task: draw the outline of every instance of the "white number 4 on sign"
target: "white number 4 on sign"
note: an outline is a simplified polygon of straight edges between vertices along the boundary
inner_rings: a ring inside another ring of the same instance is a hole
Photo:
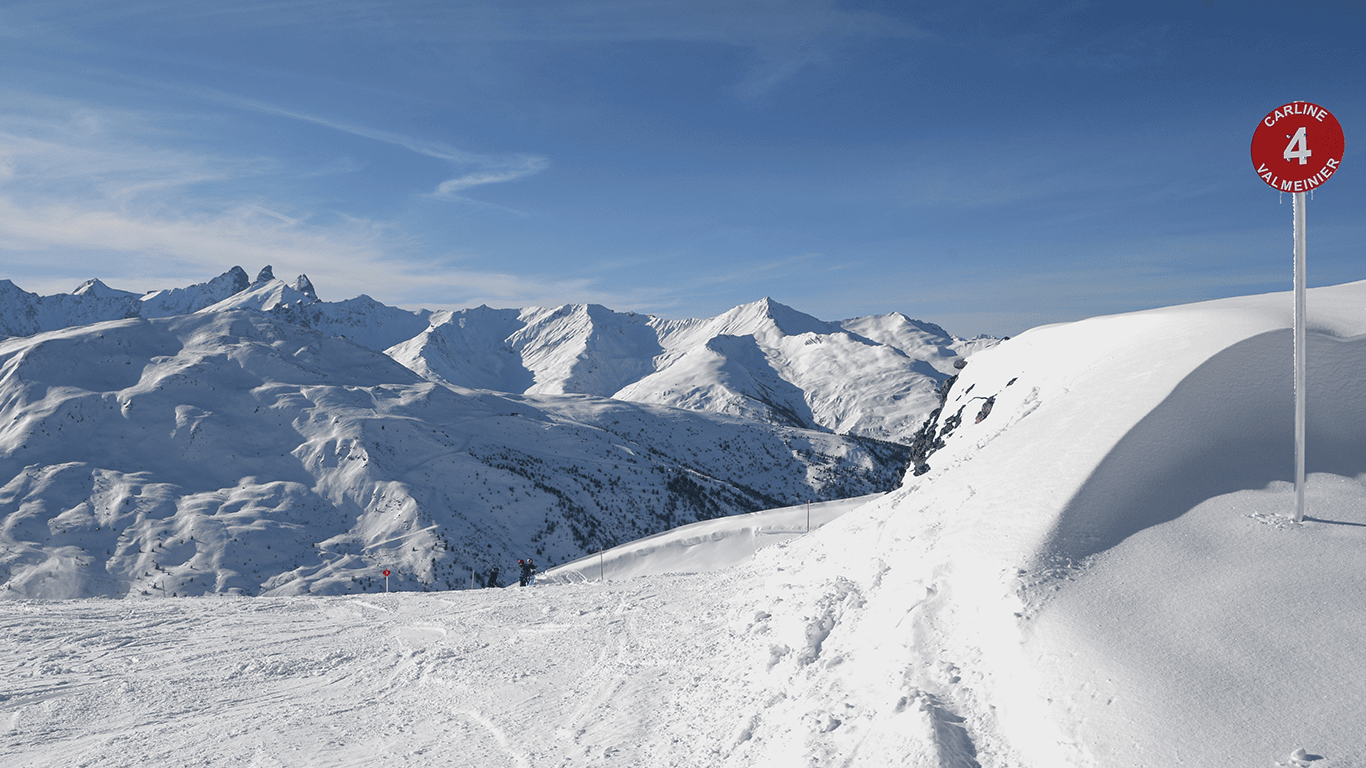
[[[1298,160],[1300,165],[1306,165],[1312,152],[1307,146],[1307,131],[1305,126],[1300,126],[1290,140],[1284,151],[1283,156],[1286,161]]]

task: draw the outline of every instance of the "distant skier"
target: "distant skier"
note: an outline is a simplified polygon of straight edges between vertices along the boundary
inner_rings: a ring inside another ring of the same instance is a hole
[[[524,587],[529,585],[534,577],[535,571],[535,566],[532,560],[529,558],[525,560],[519,559],[518,563],[521,569],[520,585]]]
[[[486,584],[489,587],[499,587],[498,581],[499,569],[495,567],[490,570]]]

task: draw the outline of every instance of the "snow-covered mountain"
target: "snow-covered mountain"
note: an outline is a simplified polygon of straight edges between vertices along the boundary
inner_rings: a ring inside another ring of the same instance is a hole
[[[898,314],[833,323],[822,321],[766,298],[712,318],[673,321],[634,313],[617,313],[597,305],[571,305],[553,309],[493,310],[486,307],[434,315],[429,329],[387,351],[397,360],[434,381],[530,393],[579,393],[733,415],[753,420],[907,442],[937,403],[937,388],[964,355],[995,343],[996,339],[967,341]]]
[[[588,305],[518,309],[408,310],[387,306],[364,295],[337,303],[320,300],[306,275],[285,283],[267,266],[250,282],[239,267],[201,285],[142,295],[113,290],[93,280],[74,293],[41,298],[0,282],[0,333],[17,336],[111,319],[250,309],[329,335],[339,335],[387,354],[426,378],[444,384],[522,394],[584,394],[737,416],[748,419],[907,443],[937,404],[937,389],[967,355],[997,343],[996,338],[960,339],[935,326],[896,314],[827,323],[766,298],[711,318],[671,320]]]
[[[136,294],[110,289],[98,280],[87,281],[70,294],[58,294],[44,297],[23,290],[7,279],[0,280],[0,337],[26,336],[46,331],[108,320],[139,316],[140,305]]]
[[[145,317],[166,317],[192,313],[249,289],[253,284],[241,267],[235,266],[227,272],[206,282],[187,287],[152,291],[140,297],[141,306],[138,315]],[[267,266],[258,276],[257,283],[274,278]],[[74,322],[69,325],[80,325]]]
[[[0,678],[6,681],[0,720],[8,725],[0,763],[31,766],[191,764],[673,767],[910,766],[917,768],[1109,768],[1113,766],[1254,766],[1305,768],[1365,765],[1366,581],[1360,572],[1366,520],[1366,282],[1309,290],[1307,516],[1294,523],[1291,295],[1277,293],[1165,308],[1034,329],[973,358],[947,393],[927,471],[865,504],[812,505],[810,534],[804,506],[692,525],[559,568],[535,588],[279,599],[0,601]]]
[[[300,275],[290,284],[274,276],[272,267],[268,265],[259,272],[257,278],[248,285],[207,306],[197,307],[190,311],[216,312],[234,309],[253,309],[263,312],[289,307],[315,303],[319,301],[311,281],[304,275]],[[234,273],[230,272],[215,279],[220,281]],[[241,282],[234,280],[234,286]]]
[[[194,312],[245,291],[254,285],[240,267],[234,267],[225,273],[206,282],[186,287],[152,291],[142,294],[110,288],[98,279],[86,280],[71,293],[41,296],[20,289],[9,280],[0,280],[0,339],[27,336],[37,333],[98,322],[135,317],[166,317]],[[258,277],[257,284],[274,280],[269,266]]]
[[[708,319],[668,320],[589,305],[522,309],[402,310],[363,296],[340,302],[321,301],[306,275],[285,282],[267,265],[252,281],[239,266],[196,286],[137,294],[89,280],[72,293],[42,298],[0,282],[0,315],[11,338],[0,343],[0,520],[0,578],[11,596],[121,595],[148,592],[337,593],[369,588],[384,565],[399,575],[396,588],[445,588],[474,579],[485,583],[509,552],[533,554],[548,565],[687,522],[802,501],[859,495],[894,488],[910,461],[909,438],[938,404],[939,387],[969,351],[996,341],[956,339],[936,326],[895,315],[830,323],[765,299]]]
[[[889,489],[899,481],[909,453],[903,446],[716,415],[582,396],[517,396],[434,384],[372,349],[296,326],[254,309],[218,309],[170,318],[129,318],[0,342],[0,575],[8,596],[73,597],[90,595],[242,593],[247,594],[342,593],[374,588],[373,578],[386,567],[397,573],[395,588],[450,588],[474,579],[491,584],[493,569],[524,553],[551,564],[690,521],[815,499],[835,498]],[[275,291],[268,280],[253,290]]]
[[[20,289],[9,280],[0,280],[0,338],[29,336],[37,333],[105,321],[135,317],[156,318],[187,314],[207,309],[211,311],[233,308],[251,307],[263,311],[285,306],[318,302],[318,298],[307,277],[301,274],[291,285],[276,279],[270,266],[264,267],[253,282],[241,267],[235,265],[225,273],[205,282],[181,288],[155,290],[140,294],[111,288],[98,279],[87,280],[70,293],[41,296]]]

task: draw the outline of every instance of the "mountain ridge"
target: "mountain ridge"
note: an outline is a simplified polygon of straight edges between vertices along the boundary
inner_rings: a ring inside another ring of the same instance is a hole
[[[511,309],[409,310],[389,306],[364,295],[341,301],[321,301],[305,274],[286,283],[267,264],[252,281],[239,266],[198,285],[137,295],[90,280],[73,293],[39,298],[8,283],[0,285],[0,333],[18,336],[105,320],[248,309],[266,313],[297,326],[344,337],[387,354],[428,379],[442,384],[531,395],[582,394],[721,413],[908,444],[937,403],[938,389],[965,357],[999,341],[993,338],[959,339],[935,324],[914,320],[898,312],[829,323],[765,297],[712,317],[674,320],[587,304]]]
[[[126,318],[0,341],[0,579],[2,596],[36,598],[207,594],[339,594],[372,589],[381,569],[393,570],[397,589],[441,589],[506,583],[497,573],[510,552],[556,563],[692,521],[789,504],[883,491],[898,485],[909,452],[892,443],[585,395],[521,395],[436,384],[369,347],[297,326],[255,309],[233,309],[160,318]]]

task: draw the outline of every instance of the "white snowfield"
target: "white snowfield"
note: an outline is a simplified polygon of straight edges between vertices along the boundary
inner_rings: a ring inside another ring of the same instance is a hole
[[[0,764],[33,766],[898,766],[1008,768],[1187,766],[1366,766],[1366,572],[1366,282],[1309,291],[1308,520],[1293,525],[1290,294],[1231,299],[1038,328],[974,356],[951,392],[941,418],[963,414],[924,474],[816,529],[721,568],[731,555],[698,558],[688,574],[668,545],[704,547],[698,536],[661,537],[648,557],[611,553],[623,575],[502,590],[325,597],[0,602],[0,714],[7,729]]]

